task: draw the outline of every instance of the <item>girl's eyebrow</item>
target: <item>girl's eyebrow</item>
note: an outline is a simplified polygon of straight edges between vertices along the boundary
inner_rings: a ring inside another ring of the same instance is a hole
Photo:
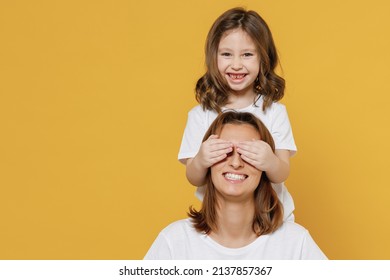
[[[224,50],[228,50],[230,51],[233,50],[227,47],[222,47],[224,48],[218,48],[219,51]]]
[[[256,49],[248,48],[247,49],[243,49],[239,51],[241,52],[254,52],[258,51]],[[221,47],[223,48],[218,48],[218,51],[233,51],[233,50],[227,47]]]
[[[247,52],[249,52],[254,53],[258,51],[255,49],[250,48],[246,48],[239,51],[242,53]]]

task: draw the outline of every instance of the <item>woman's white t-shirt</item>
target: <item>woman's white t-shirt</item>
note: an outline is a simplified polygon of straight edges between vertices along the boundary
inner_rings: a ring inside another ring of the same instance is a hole
[[[147,260],[201,260],[205,259],[224,260],[245,259],[256,260],[260,259],[277,260],[323,260],[327,258],[314,241],[307,230],[301,226],[293,222],[284,222],[281,227],[274,232],[270,234],[260,236],[250,244],[240,248],[228,248],[221,245],[205,234],[197,232],[193,226],[190,219],[185,219],[174,222],[161,231],[144,258]]]

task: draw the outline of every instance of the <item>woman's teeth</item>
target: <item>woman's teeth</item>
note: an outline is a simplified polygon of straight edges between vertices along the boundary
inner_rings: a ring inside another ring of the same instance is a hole
[[[225,173],[224,176],[226,179],[233,180],[243,180],[247,177],[246,175],[242,175],[230,173]]]

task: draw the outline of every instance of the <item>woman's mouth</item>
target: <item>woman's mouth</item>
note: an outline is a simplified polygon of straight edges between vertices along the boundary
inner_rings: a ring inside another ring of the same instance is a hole
[[[223,173],[224,178],[225,178],[230,181],[241,181],[245,180],[248,176],[243,174],[238,174],[230,173],[226,172],[228,173]]]

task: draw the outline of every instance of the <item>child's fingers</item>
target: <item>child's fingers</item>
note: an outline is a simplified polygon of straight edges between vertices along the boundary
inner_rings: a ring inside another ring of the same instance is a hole
[[[221,156],[226,157],[228,153],[232,152],[233,149],[231,147],[227,147],[227,148],[220,149],[212,151],[211,150],[208,154],[210,159],[213,160],[216,158],[220,158]]]
[[[244,150],[253,150],[255,146],[255,143],[254,142],[250,142],[246,141],[247,142],[242,142],[238,143],[237,148]]]
[[[258,153],[262,150],[266,149],[266,147],[268,144],[263,141],[259,140],[255,140],[257,141],[249,141],[241,142],[236,146],[242,151],[246,151],[254,153]]]
[[[233,146],[231,142],[225,140],[219,139],[217,135],[212,135],[202,144],[210,145],[208,146],[223,144],[227,146],[229,146],[227,145]]]
[[[256,160],[243,154],[241,154],[241,158],[246,162],[251,165],[257,168],[258,168],[257,166],[258,164]]]
[[[257,161],[258,155],[255,153],[250,152],[246,151],[243,151],[237,150],[243,160],[249,159],[254,162],[255,161]]]
[[[206,149],[209,151],[216,151],[224,149],[231,148],[233,147],[233,144],[227,141],[211,140],[212,141],[202,143],[204,144],[201,145],[208,148]],[[216,142],[217,141],[219,142]]]
[[[228,153],[232,152],[233,148],[231,144],[229,143],[218,143],[220,144],[210,145],[205,144],[200,155],[201,157],[208,167],[209,167],[215,163],[222,160],[227,157]]]
[[[255,148],[250,146],[238,146],[237,148],[237,152],[241,154],[251,153],[255,153]]]
[[[219,151],[224,152],[222,151],[228,150],[230,150],[226,152],[231,152],[233,148],[233,145],[229,142],[222,142],[218,143],[214,143],[210,145],[211,152],[212,151]]]
[[[214,164],[221,161],[227,157],[227,154],[225,153],[223,154],[222,154],[213,158],[212,160],[212,164]]]
[[[208,157],[204,159],[207,166],[208,167],[210,167],[216,163],[221,161],[227,157],[227,153],[223,153],[211,152],[213,153],[208,153]]]
[[[237,147],[237,152],[242,155],[244,155],[248,157],[255,158],[258,153],[259,153],[259,149],[256,147],[248,145],[245,145],[241,146],[241,145]]]

